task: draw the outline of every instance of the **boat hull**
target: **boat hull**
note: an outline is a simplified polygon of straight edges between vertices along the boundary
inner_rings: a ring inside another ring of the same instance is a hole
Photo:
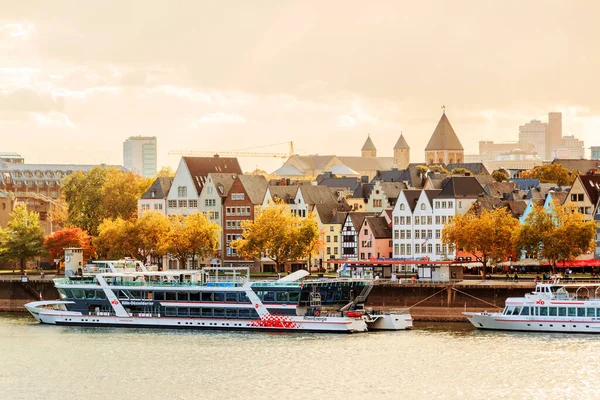
[[[600,318],[568,318],[562,319],[555,317],[551,317],[545,318],[537,316],[533,316],[529,317],[519,316],[515,318],[498,313],[486,313],[464,312],[463,314],[477,329],[494,330],[523,331],[538,332],[553,332],[576,333],[600,333]]]
[[[413,328],[413,320],[410,314],[385,314],[383,315],[376,315],[370,316],[365,318],[369,330],[405,330]]]

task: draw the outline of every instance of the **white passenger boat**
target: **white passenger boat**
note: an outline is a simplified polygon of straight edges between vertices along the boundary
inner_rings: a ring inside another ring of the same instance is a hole
[[[61,325],[128,327],[151,327],[205,329],[289,331],[337,332],[342,333],[365,332],[371,326],[375,329],[404,329],[412,327],[412,320],[408,314],[388,314],[380,316],[372,316],[356,309],[363,305],[368,291],[363,282],[363,291],[352,298],[347,311],[328,310],[319,303],[322,285],[299,281],[306,273],[299,273],[295,277],[272,281],[250,282],[248,268],[206,268],[201,270],[149,271],[140,262],[121,267],[117,263],[104,262],[90,268],[84,273],[53,280],[62,299],[55,301],[39,301],[26,304],[27,310],[41,323]],[[307,294],[311,301],[301,301]]]
[[[538,284],[533,292],[519,298],[508,298],[505,303],[505,309],[501,312],[467,312],[463,313],[474,326],[480,329],[525,331],[550,332],[600,333],[600,299],[598,295],[599,285],[588,286],[553,283],[551,284]],[[566,288],[574,290],[575,294],[571,295]]]

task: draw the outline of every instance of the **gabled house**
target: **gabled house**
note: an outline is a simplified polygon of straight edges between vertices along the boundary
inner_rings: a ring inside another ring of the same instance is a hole
[[[292,185],[293,186],[281,185],[269,185],[266,190],[264,199],[262,205],[265,206],[279,202],[290,205],[294,203],[297,191],[298,191],[298,186]]]
[[[151,211],[159,212],[164,215],[167,215],[167,197],[174,178],[168,177],[157,177],[148,190],[138,200],[138,216],[141,216],[144,212]]]
[[[384,182],[377,180],[373,184],[373,186],[369,194],[366,205],[366,212],[380,212],[387,209],[393,209],[397,198],[401,190],[408,188],[403,182]]]
[[[211,157],[182,157],[178,166],[177,170],[167,197],[167,214],[183,214],[185,215],[198,212],[198,201],[204,185],[210,173],[242,174],[241,168],[238,162],[237,158]]]
[[[342,238],[341,257],[345,259],[354,260],[358,260],[358,252],[359,248],[358,243],[358,234],[365,218],[369,216],[376,216],[376,213],[358,212],[349,212],[346,216],[345,220],[342,226],[342,233],[341,231]]]
[[[225,240],[225,246],[226,252],[224,258],[224,262],[225,266],[250,267],[252,271],[258,272],[261,271],[260,260],[246,260],[237,256],[236,249],[230,246],[231,242],[241,237],[243,229],[242,224],[243,221],[254,220],[257,211],[262,206],[267,188],[267,182],[264,176],[254,175],[238,175],[232,184],[228,194],[223,203],[223,207],[225,211],[223,225],[223,232]]]
[[[392,258],[392,231],[390,226],[387,222],[385,217],[379,216],[370,216],[365,218],[359,232],[358,237],[359,246],[358,251],[360,260],[368,260],[374,258]]]
[[[599,208],[600,200],[600,174],[595,174],[579,175],[573,184],[564,204],[575,206],[579,212],[583,214],[585,220],[592,220],[596,221],[597,232],[596,237],[596,247],[594,253],[594,259],[600,259],[600,212]]]
[[[440,207],[436,210],[451,209],[457,214],[464,215],[479,196],[484,194],[486,192],[476,178],[472,176],[452,176],[447,180],[438,197],[439,203],[435,203]]]
[[[413,213],[422,190],[414,189],[409,190],[403,190],[398,197],[395,207],[392,213],[393,247],[393,258],[402,259],[413,259]],[[403,270],[406,270],[405,266],[402,266]]]

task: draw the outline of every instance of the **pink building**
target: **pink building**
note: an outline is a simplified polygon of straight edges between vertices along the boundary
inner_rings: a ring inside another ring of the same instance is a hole
[[[372,258],[392,258],[392,231],[390,225],[385,217],[379,216],[375,217],[366,217],[362,225],[358,235],[358,246],[359,260],[368,260]]]

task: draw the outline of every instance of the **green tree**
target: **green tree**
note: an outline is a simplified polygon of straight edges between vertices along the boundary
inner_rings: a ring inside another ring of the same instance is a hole
[[[281,272],[281,266],[290,261],[294,261],[307,256],[314,251],[315,241],[319,239],[319,233],[313,216],[308,216],[304,222],[297,216],[293,215],[289,207],[283,204],[276,204],[261,210],[254,221],[249,221],[242,223],[245,229],[241,237],[230,245],[236,249],[238,254],[242,257],[258,259],[262,257],[268,257],[276,263],[276,272]]]
[[[39,215],[34,212],[29,212],[25,205],[19,205],[10,213],[10,219],[6,228],[0,231],[0,259],[14,261],[18,261],[22,275],[23,274],[27,260],[44,254],[44,234],[39,221]]]
[[[566,168],[561,164],[549,164],[536,167],[528,171],[525,171],[520,174],[520,178],[535,178],[539,179],[541,183],[555,183],[561,186],[571,186],[575,180],[577,175],[577,171],[572,171]]]
[[[502,169],[498,170],[496,170],[492,172],[491,176],[495,179],[496,182],[501,182],[508,181],[509,179],[509,173]]]
[[[490,260],[505,259],[512,254],[513,246],[512,240],[520,223],[510,214],[506,208],[501,208],[490,210],[480,207],[479,203],[475,203],[473,207],[464,215],[456,215],[443,229],[443,244],[453,245],[457,250],[461,249],[474,255],[481,255],[481,261],[483,265],[483,279],[486,279],[488,264]]]
[[[595,221],[585,221],[583,215],[572,208],[555,203],[550,211],[537,204],[527,217],[525,222],[520,228],[514,241],[517,252],[523,251],[530,257],[535,258],[539,257],[547,259],[555,271],[557,262],[571,260],[593,249],[595,245],[594,240],[596,233]]]

